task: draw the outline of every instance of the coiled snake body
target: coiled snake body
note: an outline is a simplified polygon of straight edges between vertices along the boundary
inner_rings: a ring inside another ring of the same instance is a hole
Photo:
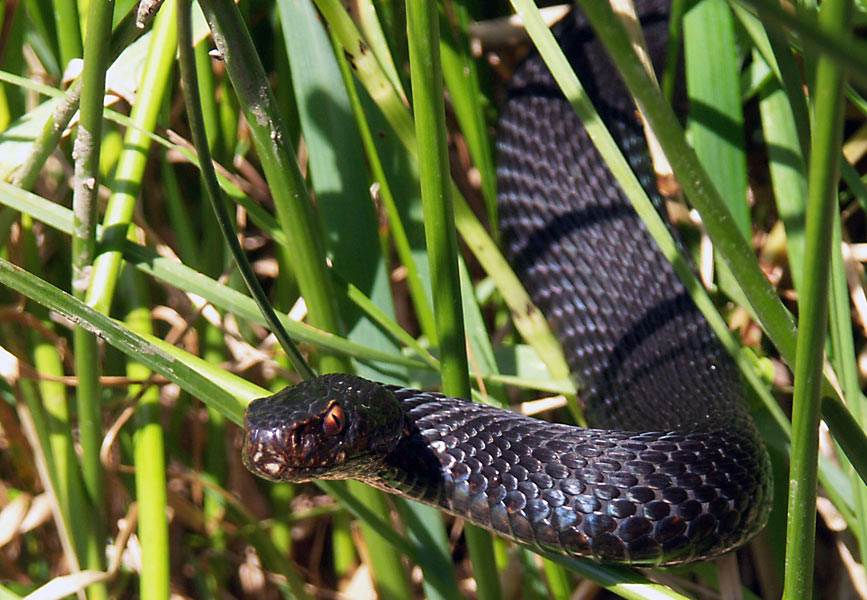
[[[382,385],[349,375],[326,375],[252,402],[246,413],[245,464],[255,473],[278,482],[354,478],[437,507],[517,541],[551,551],[609,561],[648,565],[665,565],[715,557],[744,543],[765,525],[772,490],[767,454],[744,404],[738,372],[623,195],[539,57],[529,57],[515,75],[501,118],[498,138],[500,213],[505,251],[522,281],[561,339],[571,369],[580,384],[588,421],[601,429],[585,429],[541,421],[484,405],[421,391]],[[629,96],[582,17],[574,10],[554,31],[595,105],[645,183],[653,183],[643,137]],[[668,16],[663,2],[637,2],[653,58],[663,56]]]

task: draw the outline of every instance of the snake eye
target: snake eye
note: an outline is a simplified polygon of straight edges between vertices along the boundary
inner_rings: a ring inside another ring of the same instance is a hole
[[[323,420],[323,429],[326,435],[330,436],[334,436],[340,433],[344,429],[345,421],[344,411],[340,405],[336,404],[330,407]]]

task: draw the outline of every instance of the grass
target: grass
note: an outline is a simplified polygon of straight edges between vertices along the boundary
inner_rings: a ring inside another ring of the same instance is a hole
[[[74,2],[56,1],[3,11],[0,106],[0,214],[0,338],[5,378],[0,395],[0,597],[20,598],[42,586],[54,596],[163,598],[168,592],[191,597],[331,597],[334,592],[387,597],[567,598],[593,584],[625,598],[710,597],[721,584],[713,564],[643,572],[557,557],[544,557],[360,484],[273,485],[255,480],[239,462],[240,419],[247,401],[315,372],[351,371],[379,380],[428,387],[508,405],[550,389],[566,392],[557,420],[579,419],[563,358],[541,315],[533,309],[486,228],[495,212],[491,133],[512,47],[488,47],[474,54],[469,24],[510,13],[507,5],[357,2],[351,14],[335,0],[232,3],[201,0],[187,31],[187,0],[169,0],[138,42],[127,2],[92,6],[85,19]],[[809,6],[790,13],[765,0],[706,0],[683,15],[687,81],[693,108],[686,132],[632,53],[622,24],[601,2],[583,2],[703,223],[718,260],[710,294],[704,290],[599,121],[528,0],[513,4],[628,195],[740,366],[753,391],[755,415],[773,455],[777,493],[769,528],[756,543],[738,553],[744,597],[837,597],[853,587],[863,598],[867,455],[859,359],[864,346],[863,271],[851,257],[862,249],[867,193],[857,171],[867,46],[850,40],[847,2],[826,2],[820,19]],[[59,84],[62,67],[84,53],[83,75],[64,93]],[[140,89],[134,102],[124,95],[101,113],[103,76],[113,89]],[[235,267],[225,239],[236,240],[253,268]],[[686,252],[699,253],[698,231],[682,223]],[[829,430],[816,455],[820,414]],[[843,93],[850,99],[844,130],[839,107]],[[797,479],[788,509],[789,462]],[[80,101],[82,117],[60,136]],[[793,386],[795,427],[789,420]],[[266,335],[273,330],[285,352]]]

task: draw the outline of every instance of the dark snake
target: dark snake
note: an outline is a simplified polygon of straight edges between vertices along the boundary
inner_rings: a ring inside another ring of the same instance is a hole
[[[244,462],[251,471],[270,480],[300,482],[321,479],[358,479],[378,488],[428,504],[506,537],[543,550],[606,561],[645,565],[666,565],[713,558],[742,545],[763,528],[768,516],[772,491],[768,455],[747,410],[739,372],[632,209],[538,55],[531,55],[515,73],[500,119],[498,142],[500,223],[505,252],[531,296],[559,336],[571,370],[579,383],[590,429],[550,423],[478,403],[427,392],[375,383],[352,375],[326,375],[250,403],[245,418]],[[648,190],[653,190],[654,176],[633,103],[600,44],[577,10],[555,26],[555,34],[602,117]],[[663,57],[667,35],[667,6],[658,0],[637,2],[652,58]]]

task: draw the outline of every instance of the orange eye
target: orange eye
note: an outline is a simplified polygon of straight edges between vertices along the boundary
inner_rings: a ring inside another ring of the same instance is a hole
[[[340,405],[334,404],[328,411],[323,420],[323,429],[327,436],[332,436],[337,435],[343,430],[345,423],[344,411]]]

